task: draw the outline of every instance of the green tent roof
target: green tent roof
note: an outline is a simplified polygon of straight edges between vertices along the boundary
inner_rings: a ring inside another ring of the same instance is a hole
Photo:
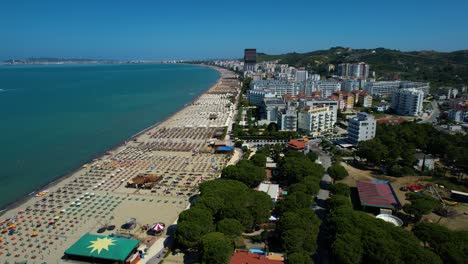
[[[139,242],[138,240],[105,236],[99,235],[85,234],[76,242],[69,248],[65,252],[66,255],[73,256],[88,257],[93,258],[110,260],[115,261],[125,261],[132,251],[138,246]]]

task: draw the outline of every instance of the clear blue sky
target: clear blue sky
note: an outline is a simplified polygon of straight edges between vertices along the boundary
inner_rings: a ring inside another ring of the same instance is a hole
[[[195,0],[91,0],[5,0],[0,2],[0,59],[35,57],[67,57],[129,59],[165,59],[178,58],[182,59],[205,58],[241,57],[243,48],[252,47],[265,53],[302,52],[338,46],[361,48],[384,47],[403,50],[431,50],[450,51],[468,48],[468,0],[452,0],[436,1],[432,0],[354,1],[347,0],[323,1],[303,0],[291,1],[237,0],[233,1]]]

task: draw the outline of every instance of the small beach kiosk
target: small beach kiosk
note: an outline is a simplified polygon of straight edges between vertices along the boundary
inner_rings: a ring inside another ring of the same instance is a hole
[[[65,259],[87,262],[88,263],[135,263],[135,255],[138,255],[137,250],[139,244],[138,240],[115,237],[89,234],[85,234],[69,248],[65,252]]]

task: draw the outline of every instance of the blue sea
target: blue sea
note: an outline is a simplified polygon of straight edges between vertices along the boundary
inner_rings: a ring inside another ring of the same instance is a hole
[[[157,64],[137,64],[133,65],[50,65],[0,66],[0,209],[64,175],[68,174],[90,160],[121,143],[138,132],[166,118],[194,99],[215,83],[219,77],[219,73],[210,68],[191,65]]]

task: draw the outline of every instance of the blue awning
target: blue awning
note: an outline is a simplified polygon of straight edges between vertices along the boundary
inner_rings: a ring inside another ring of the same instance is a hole
[[[217,148],[216,151],[227,152],[233,151],[234,149],[234,147],[230,146],[221,146]]]

